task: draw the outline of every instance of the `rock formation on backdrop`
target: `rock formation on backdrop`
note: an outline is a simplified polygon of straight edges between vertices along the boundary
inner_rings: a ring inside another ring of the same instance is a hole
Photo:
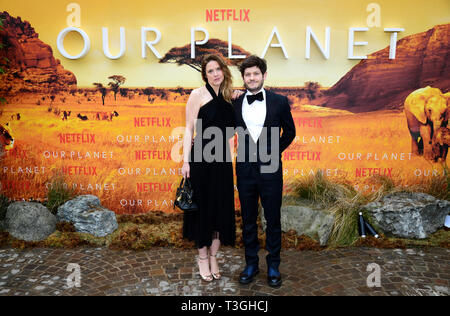
[[[71,72],[64,69],[59,60],[54,58],[52,48],[40,40],[33,27],[26,21],[22,21],[20,17],[15,18],[11,16],[5,11],[0,13],[0,17],[3,21],[3,28],[0,32],[0,39],[4,46],[0,51],[0,60],[5,73],[0,75],[0,91],[4,94],[14,94],[18,92],[45,92],[66,90],[76,88],[77,81],[75,75]],[[6,57],[8,61],[3,58]]]
[[[389,60],[389,46],[382,50],[368,55],[368,59],[363,60],[354,67],[332,87],[324,92],[325,96],[312,103],[328,107],[358,112],[364,112],[388,109],[402,109],[404,100],[412,91],[428,85],[440,89],[444,94],[450,90],[450,24],[436,26],[428,31],[405,37],[397,42],[396,59]]]

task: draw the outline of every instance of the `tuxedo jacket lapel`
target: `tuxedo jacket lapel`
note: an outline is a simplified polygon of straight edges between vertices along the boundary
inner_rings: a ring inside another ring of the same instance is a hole
[[[263,127],[268,127],[269,121],[272,116],[271,113],[273,101],[273,96],[270,91],[265,90],[266,94],[266,115]]]
[[[244,120],[243,117],[242,111],[243,107],[243,101],[245,96],[245,92],[242,96],[237,99],[236,104],[236,112],[238,120],[239,121],[237,125],[242,125],[246,131],[248,129]]]

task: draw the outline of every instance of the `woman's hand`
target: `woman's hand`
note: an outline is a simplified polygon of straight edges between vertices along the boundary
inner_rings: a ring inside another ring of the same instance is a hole
[[[185,179],[188,178],[190,178],[190,166],[188,162],[184,162],[182,168],[182,174]]]
[[[231,98],[233,99],[231,100],[235,100],[238,99],[243,93],[244,95],[244,92],[239,90],[234,90]]]

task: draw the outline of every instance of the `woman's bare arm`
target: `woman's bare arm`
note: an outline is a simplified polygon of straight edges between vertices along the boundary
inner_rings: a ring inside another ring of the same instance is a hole
[[[200,105],[201,95],[198,89],[194,89],[191,94],[186,105],[186,127],[183,144],[183,162],[189,162],[189,160],[193,137],[195,124],[201,104]]]

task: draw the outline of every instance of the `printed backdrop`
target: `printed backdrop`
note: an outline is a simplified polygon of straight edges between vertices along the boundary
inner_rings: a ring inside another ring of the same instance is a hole
[[[441,112],[439,120],[444,122],[450,87],[449,65],[450,4],[448,0],[423,1],[419,0],[379,1],[344,0],[292,1],[172,1],[168,2],[99,0],[94,1],[0,0],[1,36],[0,63],[0,96],[5,101],[0,105],[1,163],[0,177],[2,194],[14,199],[43,199],[57,176],[80,194],[93,194],[99,196],[103,204],[118,213],[143,213],[154,210],[173,211],[173,200],[181,175],[181,163],[175,160],[173,147],[181,145],[185,123],[185,104],[192,89],[203,85],[199,71],[199,63],[203,54],[213,52],[224,56],[231,67],[236,88],[242,88],[242,80],[236,66],[244,55],[256,54],[268,60],[267,88],[289,97],[298,135],[283,155],[286,195],[296,179],[320,173],[351,183],[361,192],[368,193],[377,189],[376,175],[387,176],[400,186],[415,185],[444,174],[447,163],[448,129],[430,125],[430,116],[421,127],[422,134],[410,133],[406,113],[411,106],[426,116],[425,107]]]

